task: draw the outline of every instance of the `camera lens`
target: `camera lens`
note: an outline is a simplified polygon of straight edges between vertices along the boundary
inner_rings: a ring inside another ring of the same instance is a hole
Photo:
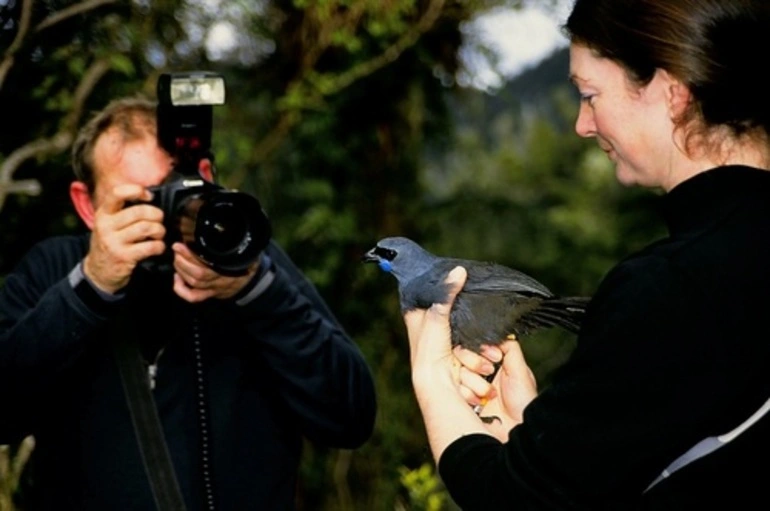
[[[206,209],[204,218],[198,220],[197,233],[200,243],[213,253],[220,254],[241,253],[250,239],[247,220],[244,216],[244,212],[240,211],[229,201],[223,201],[211,205]]]
[[[243,272],[257,260],[261,252],[267,245],[272,233],[271,226],[258,200],[254,196],[234,191],[220,190],[215,192],[203,194],[199,199],[191,202],[196,204],[193,249],[200,257],[212,265],[221,273],[225,274],[229,273],[236,274]]]

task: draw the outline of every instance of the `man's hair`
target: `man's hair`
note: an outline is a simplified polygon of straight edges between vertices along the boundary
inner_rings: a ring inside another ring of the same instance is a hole
[[[89,191],[93,192],[95,186],[94,155],[95,146],[100,136],[109,130],[117,130],[124,143],[150,136],[155,137],[157,133],[156,116],[156,103],[142,96],[135,96],[113,100],[104,108],[95,114],[80,130],[73,145],[71,155],[71,162],[76,179],[86,184]]]

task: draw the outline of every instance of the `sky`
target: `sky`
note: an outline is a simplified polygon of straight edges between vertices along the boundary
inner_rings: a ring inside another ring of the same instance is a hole
[[[528,6],[520,10],[504,9],[496,9],[483,14],[464,27],[465,34],[472,34],[498,55],[498,74],[484,60],[470,50],[462,53],[462,58],[469,73],[464,84],[484,90],[500,86],[505,79],[513,77],[525,69],[535,64],[558,48],[566,47],[568,43],[559,28],[568,15],[572,0],[559,0],[557,7],[548,11],[538,2],[530,1]]]
[[[467,72],[458,77],[459,85],[488,90],[501,86],[503,82],[552,53],[556,49],[568,44],[558,28],[566,18],[573,0],[556,0],[556,8],[546,9],[541,0],[524,0],[526,7],[517,10],[501,8],[491,10],[466,23],[462,28],[468,41],[476,40],[497,54],[499,60],[496,70],[475,49],[475,44],[469,43],[460,51],[460,57]],[[232,24],[226,21],[222,21],[206,28],[206,43],[212,58],[216,59],[221,52],[226,52],[238,44],[236,33]],[[199,0],[200,4],[218,12],[228,5],[221,0]],[[266,47],[261,50],[270,52],[272,48]],[[234,9],[239,4],[233,4]]]

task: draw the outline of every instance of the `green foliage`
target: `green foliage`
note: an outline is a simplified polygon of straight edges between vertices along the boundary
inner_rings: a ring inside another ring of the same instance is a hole
[[[370,363],[378,391],[378,415],[374,435],[366,445],[351,453],[306,444],[298,496],[300,509],[441,509],[452,505],[436,477],[421,418],[411,388],[407,340],[394,280],[360,258],[382,236],[400,234],[417,239],[438,254],[498,261],[533,275],[559,294],[590,294],[612,263],[659,235],[662,227],[651,216],[651,194],[620,188],[603,153],[571,131],[578,102],[566,85],[564,61],[545,63],[550,82],[526,75],[493,95],[448,88],[436,77],[439,69],[451,74],[458,69],[457,50],[462,41],[460,26],[480,9],[511,2],[487,0],[446,2],[436,22],[421,27],[429,3],[410,0],[276,0],[268,2],[221,2],[215,10],[207,3],[168,0],[102,6],[24,44],[0,90],[0,111],[24,111],[0,140],[0,163],[25,143],[54,137],[67,123],[85,78],[103,58],[107,67],[81,105],[84,114],[102,107],[111,97],[143,91],[151,95],[159,71],[202,68],[224,73],[228,89],[228,104],[214,109],[214,150],[221,183],[255,194],[266,207],[279,242],[316,285]],[[66,150],[26,160],[14,177],[39,179],[44,190],[40,196],[10,195],[0,211],[0,282],[29,247],[46,236],[83,229],[66,196],[71,174]],[[523,341],[524,350],[542,387],[574,347],[574,335],[548,330]],[[213,62],[202,44],[208,29],[224,19],[237,27],[243,53],[235,51]]]
[[[0,445],[0,511],[13,511],[16,507],[16,503],[23,492],[22,476],[29,459],[34,450],[35,442],[33,436],[28,436],[14,445]]]
[[[573,102],[571,107],[551,119],[544,115],[512,116],[518,109],[517,103],[508,104],[499,115],[486,119],[486,111],[474,114],[491,126],[488,131],[479,130],[481,120],[470,121],[467,131],[459,130],[456,145],[425,166],[422,180],[437,211],[430,219],[431,239],[427,240],[436,250],[465,257],[493,260],[515,267],[533,275],[559,294],[590,294],[604,274],[615,261],[659,235],[663,229],[654,219],[652,209],[642,210],[644,229],[626,232],[624,223],[628,217],[629,204],[652,194],[622,189],[616,180],[611,164],[593,142],[578,139],[567,127],[575,116],[577,103]],[[546,98],[548,105],[560,104],[562,93],[558,91]]]
[[[136,73],[136,69],[134,64],[128,56],[120,54],[115,54],[110,56],[110,60],[111,68],[115,71],[127,77],[133,77]]]
[[[410,509],[417,511],[440,511],[445,510],[449,499],[439,478],[435,472],[432,464],[425,463],[416,469],[410,469],[403,467],[399,470],[401,483],[408,490]]]

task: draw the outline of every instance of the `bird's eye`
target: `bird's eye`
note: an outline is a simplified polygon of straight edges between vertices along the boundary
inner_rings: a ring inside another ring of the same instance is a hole
[[[388,261],[393,261],[398,253],[394,250],[381,247],[376,247],[374,250],[374,254]]]

